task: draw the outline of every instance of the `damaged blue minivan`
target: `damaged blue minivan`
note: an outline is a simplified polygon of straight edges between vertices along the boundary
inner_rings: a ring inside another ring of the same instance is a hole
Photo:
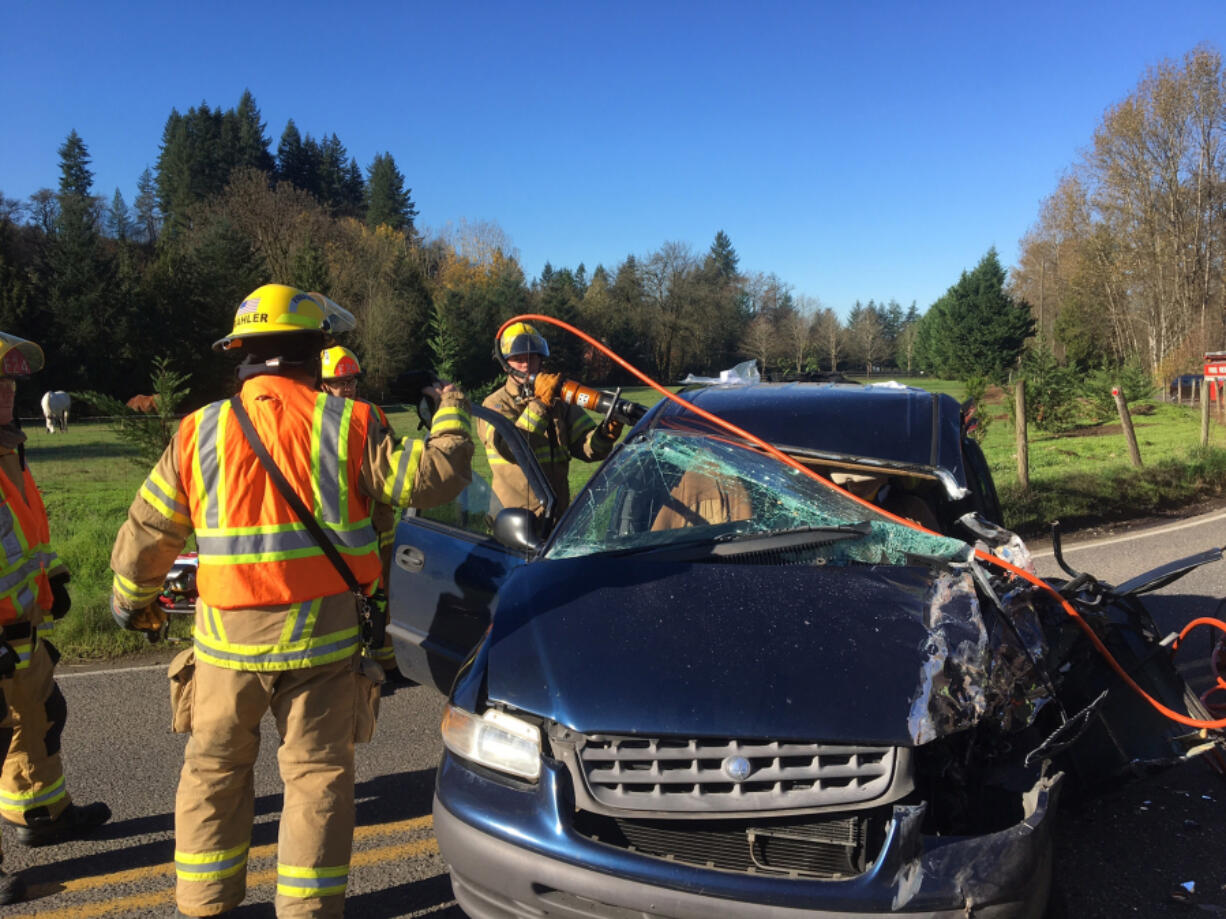
[[[449,505],[400,521],[390,584],[391,631],[403,673],[448,695],[433,822],[460,907],[472,917],[587,917],[1042,916],[1049,896],[1052,825],[1060,794],[1221,749],[1221,732],[1190,730],[1155,713],[1113,672],[1087,635],[1087,629],[1153,698],[1192,718],[1208,718],[1161,648],[1162,638],[1137,596],[1221,555],[1218,549],[1115,587],[1073,571],[1053,587],[1084,619],[1080,627],[1054,596],[987,557],[1028,568],[1026,546],[1003,528],[993,482],[960,406],[950,397],[896,386],[794,383],[706,386],[682,392],[683,400],[754,434],[814,472],[810,477],[676,402],[664,401],[642,417],[558,520],[499,507],[484,475]],[[548,508],[554,498],[531,453],[508,421],[477,407],[475,414],[499,430]]]

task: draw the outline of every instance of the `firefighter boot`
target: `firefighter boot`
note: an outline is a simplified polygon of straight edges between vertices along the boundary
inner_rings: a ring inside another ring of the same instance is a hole
[[[24,880],[18,874],[11,874],[0,868],[0,906],[18,903],[26,900],[27,892]]]
[[[26,813],[27,824],[16,828],[17,842],[28,847],[36,847],[54,844],[84,837],[111,818],[111,811],[105,803],[96,802],[83,806],[71,804],[55,819],[51,819],[44,808],[37,808]]]

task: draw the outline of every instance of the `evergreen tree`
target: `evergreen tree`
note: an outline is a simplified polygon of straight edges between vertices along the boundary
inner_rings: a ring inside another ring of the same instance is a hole
[[[116,188],[112,201],[107,213],[107,228],[112,238],[125,243],[131,234],[132,224],[128,208],[121,193],[120,189]]]
[[[376,155],[368,171],[369,177],[366,196],[367,212],[366,222],[372,229],[384,224],[396,230],[403,230],[410,239],[415,236],[414,219],[418,213],[411,199],[411,189],[406,188],[404,178],[390,153]]]
[[[23,257],[20,242],[20,229],[16,223],[24,207],[18,200],[6,198],[0,193],[0,329],[8,330],[18,334],[28,333],[29,317],[33,311],[35,298],[34,286],[26,270],[27,259]]]
[[[77,200],[88,200],[91,190],[93,174],[89,167],[91,160],[85,144],[74,129],[70,133],[64,144],[59,148],[61,177],[59,187],[62,206],[65,196]]]
[[[274,167],[258,109],[249,91],[245,91],[236,110],[211,109],[206,102],[182,115],[173,109],[164,127],[161,148],[157,164],[157,204],[169,227],[175,231],[186,226],[188,210],[195,204],[220,193],[228,185],[233,169],[249,166],[270,173]]]
[[[60,184],[57,196],[59,211],[49,256],[50,279],[46,321],[60,349],[59,366],[48,368],[49,380],[59,388],[78,389],[91,379],[101,379],[109,353],[117,346],[116,325],[109,313],[108,297],[113,268],[104,255],[99,244],[97,205],[91,191],[93,177],[88,149],[74,129],[60,148]]]
[[[269,149],[269,140],[265,133],[266,125],[262,122],[260,113],[253,97],[249,90],[244,90],[238,106],[232,116],[236,126],[234,145],[231,160],[231,168],[246,166],[255,168],[271,174],[275,168],[275,163]]]
[[[320,144],[319,181],[319,197],[321,202],[333,216],[359,217],[362,211],[363,197],[363,185],[360,169],[355,161],[349,157],[346,149],[334,132]]]
[[[195,204],[220,192],[228,182],[229,166],[222,136],[223,114],[202,103],[199,108],[192,108],[183,116],[173,109],[163,130],[162,143],[157,165],[158,204],[171,231],[187,228],[189,210]]]
[[[578,321],[582,295],[573,272],[566,268],[556,270],[547,262],[540,280],[533,291],[535,306],[531,311],[560,319],[573,325]],[[582,367],[583,343],[573,336],[552,328],[539,330],[550,343],[550,366],[554,369],[575,373]]]
[[[156,242],[160,225],[160,219],[157,209],[156,187],[151,170],[147,167],[138,179],[138,194],[134,203],[135,217],[134,235],[143,242],[150,245]]]
[[[343,212],[337,216],[348,216],[364,218],[366,211],[366,185],[362,170],[355,157],[350,159],[345,172],[343,182],[345,207]]]
[[[739,257],[735,251],[727,234],[721,229],[717,233],[708,253],[708,258],[713,269],[724,279],[730,281],[735,280],[738,272]]]
[[[1004,289],[1005,273],[993,246],[970,273],[963,272],[959,280],[930,309],[921,321],[917,331],[917,348],[925,365],[943,377],[965,380],[976,376],[1003,382],[1022,353],[1025,340],[1034,334],[1034,323],[1027,305],[1016,303]]]
[[[304,141],[294,122],[290,118],[283,133],[278,147],[276,175],[279,181],[289,182],[295,187],[317,195],[319,184],[317,162],[319,155],[318,144],[308,135]]]

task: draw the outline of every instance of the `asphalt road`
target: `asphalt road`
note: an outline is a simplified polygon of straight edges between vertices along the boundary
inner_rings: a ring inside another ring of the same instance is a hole
[[[32,889],[34,901],[0,909],[0,917],[38,916],[42,919],[173,915],[173,799],[185,737],[170,733],[165,666],[168,652],[109,668],[61,667],[60,678],[71,712],[64,743],[69,790],[77,801],[106,800],[114,812],[113,820],[90,841],[32,850],[20,848],[9,830],[3,833],[5,869],[22,871]],[[1068,916],[1079,917],[1226,915],[1226,810],[1226,782],[1197,761],[1085,803],[1067,801],[1057,839],[1056,879]],[[432,832],[430,809],[434,766],[442,749],[437,730],[443,700],[428,689],[403,686],[384,699],[376,740],[358,748],[358,826],[347,907],[348,915],[364,917],[427,916],[461,919]],[[1076,567],[1115,583],[1163,562],[1226,542],[1226,511],[1152,529],[1118,532],[1068,544],[1067,560]],[[276,832],[280,795],[275,758],[277,737],[267,719],[256,779],[257,801],[247,903],[234,914],[242,919],[272,916]],[[1216,563],[1155,594],[1150,606],[1163,629],[1176,629],[1195,616],[1213,614],[1219,598],[1226,597],[1226,563]],[[1206,680],[1207,636],[1188,641],[1179,660],[1194,680]],[[1040,574],[1058,572],[1050,554],[1035,546]]]
[[[1192,761],[1160,775],[1143,779],[1086,802],[1064,799],[1057,832],[1055,875],[1060,899],[1068,917],[1112,919],[1123,916],[1226,916],[1226,801],[1226,781],[1201,761]],[[1064,559],[1074,568],[1115,584],[1165,563],[1226,543],[1226,511],[1218,511],[1155,527],[1133,528],[1067,542]],[[1205,566],[1147,598],[1147,606],[1164,632],[1177,631],[1194,618],[1208,616],[1226,619],[1217,606],[1226,596],[1226,561]],[[1212,684],[1208,656],[1212,639],[1207,628],[1191,633],[1176,657],[1181,673],[1200,691]],[[1036,566],[1042,576],[1061,573],[1048,548],[1034,545]],[[1225,695],[1210,700],[1226,701]]]

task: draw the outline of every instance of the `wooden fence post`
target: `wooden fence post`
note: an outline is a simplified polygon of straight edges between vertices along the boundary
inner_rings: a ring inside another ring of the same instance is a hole
[[[1201,426],[1200,445],[1202,449],[1208,447],[1210,413],[1210,409],[1209,388],[1211,384],[1208,380],[1202,380],[1201,387]]]
[[[1019,379],[1015,386],[1015,431],[1017,455],[1017,466],[1019,484],[1023,492],[1029,490],[1027,422],[1025,404],[1025,379]]]
[[[1142,462],[1135,434],[1129,413],[1123,396],[1118,385],[1112,389],[1112,394],[1115,401],[1129,449],[1131,465],[1137,468],[1142,467]]]

